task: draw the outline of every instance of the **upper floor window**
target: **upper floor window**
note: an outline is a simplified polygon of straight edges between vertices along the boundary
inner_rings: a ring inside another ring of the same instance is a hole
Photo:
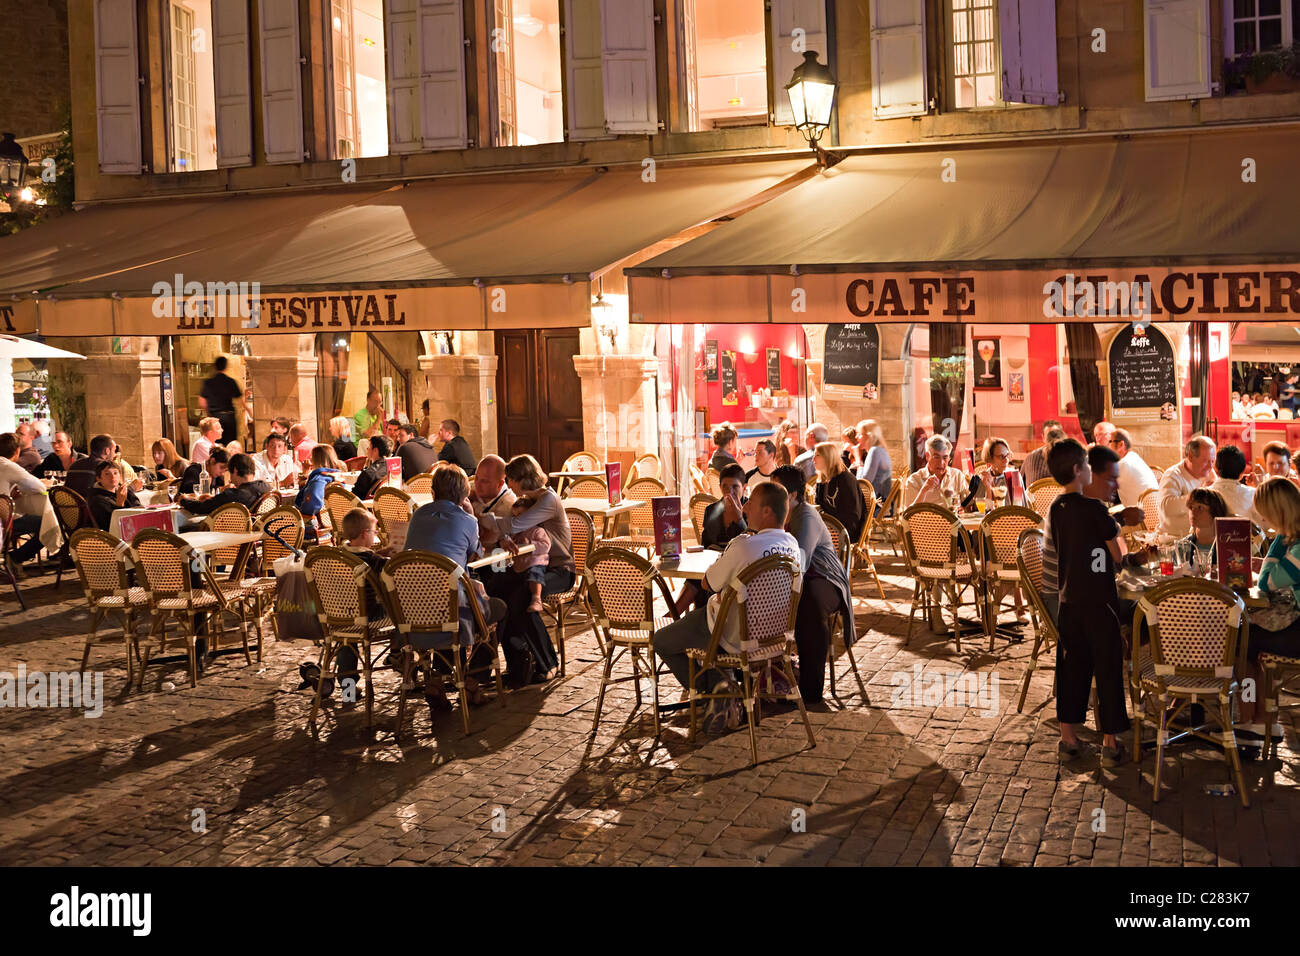
[[[1230,53],[1234,56],[1293,45],[1295,37],[1295,24],[1300,15],[1300,0],[1229,0],[1226,11],[1229,21],[1232,47]]]
[[[384,14],[382,0],[327,0],[330,31],[332,109],[330,113],[333,158],[381,156],[388,154],[388,119],[386,97]]]
[[[707,130],[728,126],[766,125],[769,108],[767,96],[766,24],[763,0],[682,0],[678,36],[678,70],[682,122],[687,131]]]
[[[492,18],[491,63],[495,74],[492,89],[494,112],[494,146],[511,146],[564,141],[563,78],[558,0],[489,0]]]
[[[167,142],[168,171],[175,172],[215,169],[217,165],[217,141],[211,0],[171,0],[168,7],[168,105]]]
[[[961,109],[995,106],[1001,102],[999,75],[998,20],[996,0],[950,0],[951,43],[950,49],[954,107]]]

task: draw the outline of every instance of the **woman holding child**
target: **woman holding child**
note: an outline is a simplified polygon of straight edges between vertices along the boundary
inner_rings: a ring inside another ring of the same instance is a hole
[[[569,525],[562,503],[554,491],[547,487],[545,474],[533,456],[519,454],[505,465],[505,482],[526,507],[513,509],[509,519],[485,513],[478,519],[484,545],[498,540],[511,551],[528,542],[546,555],[544,567],[539,557],[535,566],[518,567],[492,575],[487,584],[489,593],[506,601],[508,611],[500,631],[512,682],[516,685],[546,682],[558,668],[558,657],[540,613],[542,595],[570,590],[576,578]]]

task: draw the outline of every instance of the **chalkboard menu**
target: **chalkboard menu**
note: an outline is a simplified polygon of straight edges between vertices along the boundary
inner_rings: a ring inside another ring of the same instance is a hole
[[[833,324],[827,326],[823,372],[823,385],[842,389],[851,389],[860,396],[875,398],[878,393],[880,340],[878,327],[873,324]]]
[[[1173,345],[1163,332],[1151,324],[1144,328],[1126,324],[1111,342],[1107,351],[1112,415],[1115,420],[1173,420],[1177,417],[1178,395],[1176,364]]]
[[[781,352],[779,348],[766,348],[766,367],[767,387],[775,392],[781,388],[781,370],[780,366]]]

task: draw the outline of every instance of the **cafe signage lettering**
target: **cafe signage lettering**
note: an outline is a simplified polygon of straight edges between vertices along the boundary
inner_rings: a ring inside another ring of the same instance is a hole
[[[262,296],[254,299],[245,327],[283,330],[333,328],[402,327],[406,326],[406,312],[397,308],[397,293],[360,295],[334,294],[288,296]],[[193,309],[188,301],[183,313],[177,316],[177,330],[214,330],[218,309],[212,308],[210,300],[202,299]]]
[[[13,323],[14,311],[14,306],[0,306],[0,318],[3,322],[5,332],[15,332],[16,328]]]
[[[1171,271],[1156,282],[1145,273],[1134,274],[1127,280],[1116,281],[1109,275],[1062,275],[1044,285],[1043,316],[1050,318],[1073,316],[1124,317],[1169,315],[1180,316],[1194,311],[1199,315],[1283,314],[1300,312],[1300,272],[1287,270],[1257,271]]]
[[[974,276],[952,277],[920,276],[901,280],[891,277],[872,279],[855,279],[848,284],[846,291],[846,303],[850,312],[856,317],[879,316],[928,316],[937,297],[944,306],[942,314],[948,316],[973,316],[975,312],[974,290],[975,280]]]

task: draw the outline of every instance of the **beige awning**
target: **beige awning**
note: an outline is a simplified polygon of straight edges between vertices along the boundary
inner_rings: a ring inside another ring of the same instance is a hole
[[[943,322],[1005,323],[1091,321],[1114,315],[1148,314],[1154,319],[1282,320],[1300,311],[1300,190],[1296,174],[1300,127],[1231,130],[1000,147],[971,146],[857,154],[736,221],[627,270],[633,321],[660,323],[757,322]]]
[[[531,174],[464,176],[383,188],[345,188],[268,196],[158,201],[98,207],[25,231],[0,243],[0,330],[51,335],[164,334],[196,332],[273,333],[340,328],[463,329],[580,326],[590,323],[591,283],[618,263],[685,230],[744,210],[813,174],[808,160],[800,158],[687,165],[664,163]]]

